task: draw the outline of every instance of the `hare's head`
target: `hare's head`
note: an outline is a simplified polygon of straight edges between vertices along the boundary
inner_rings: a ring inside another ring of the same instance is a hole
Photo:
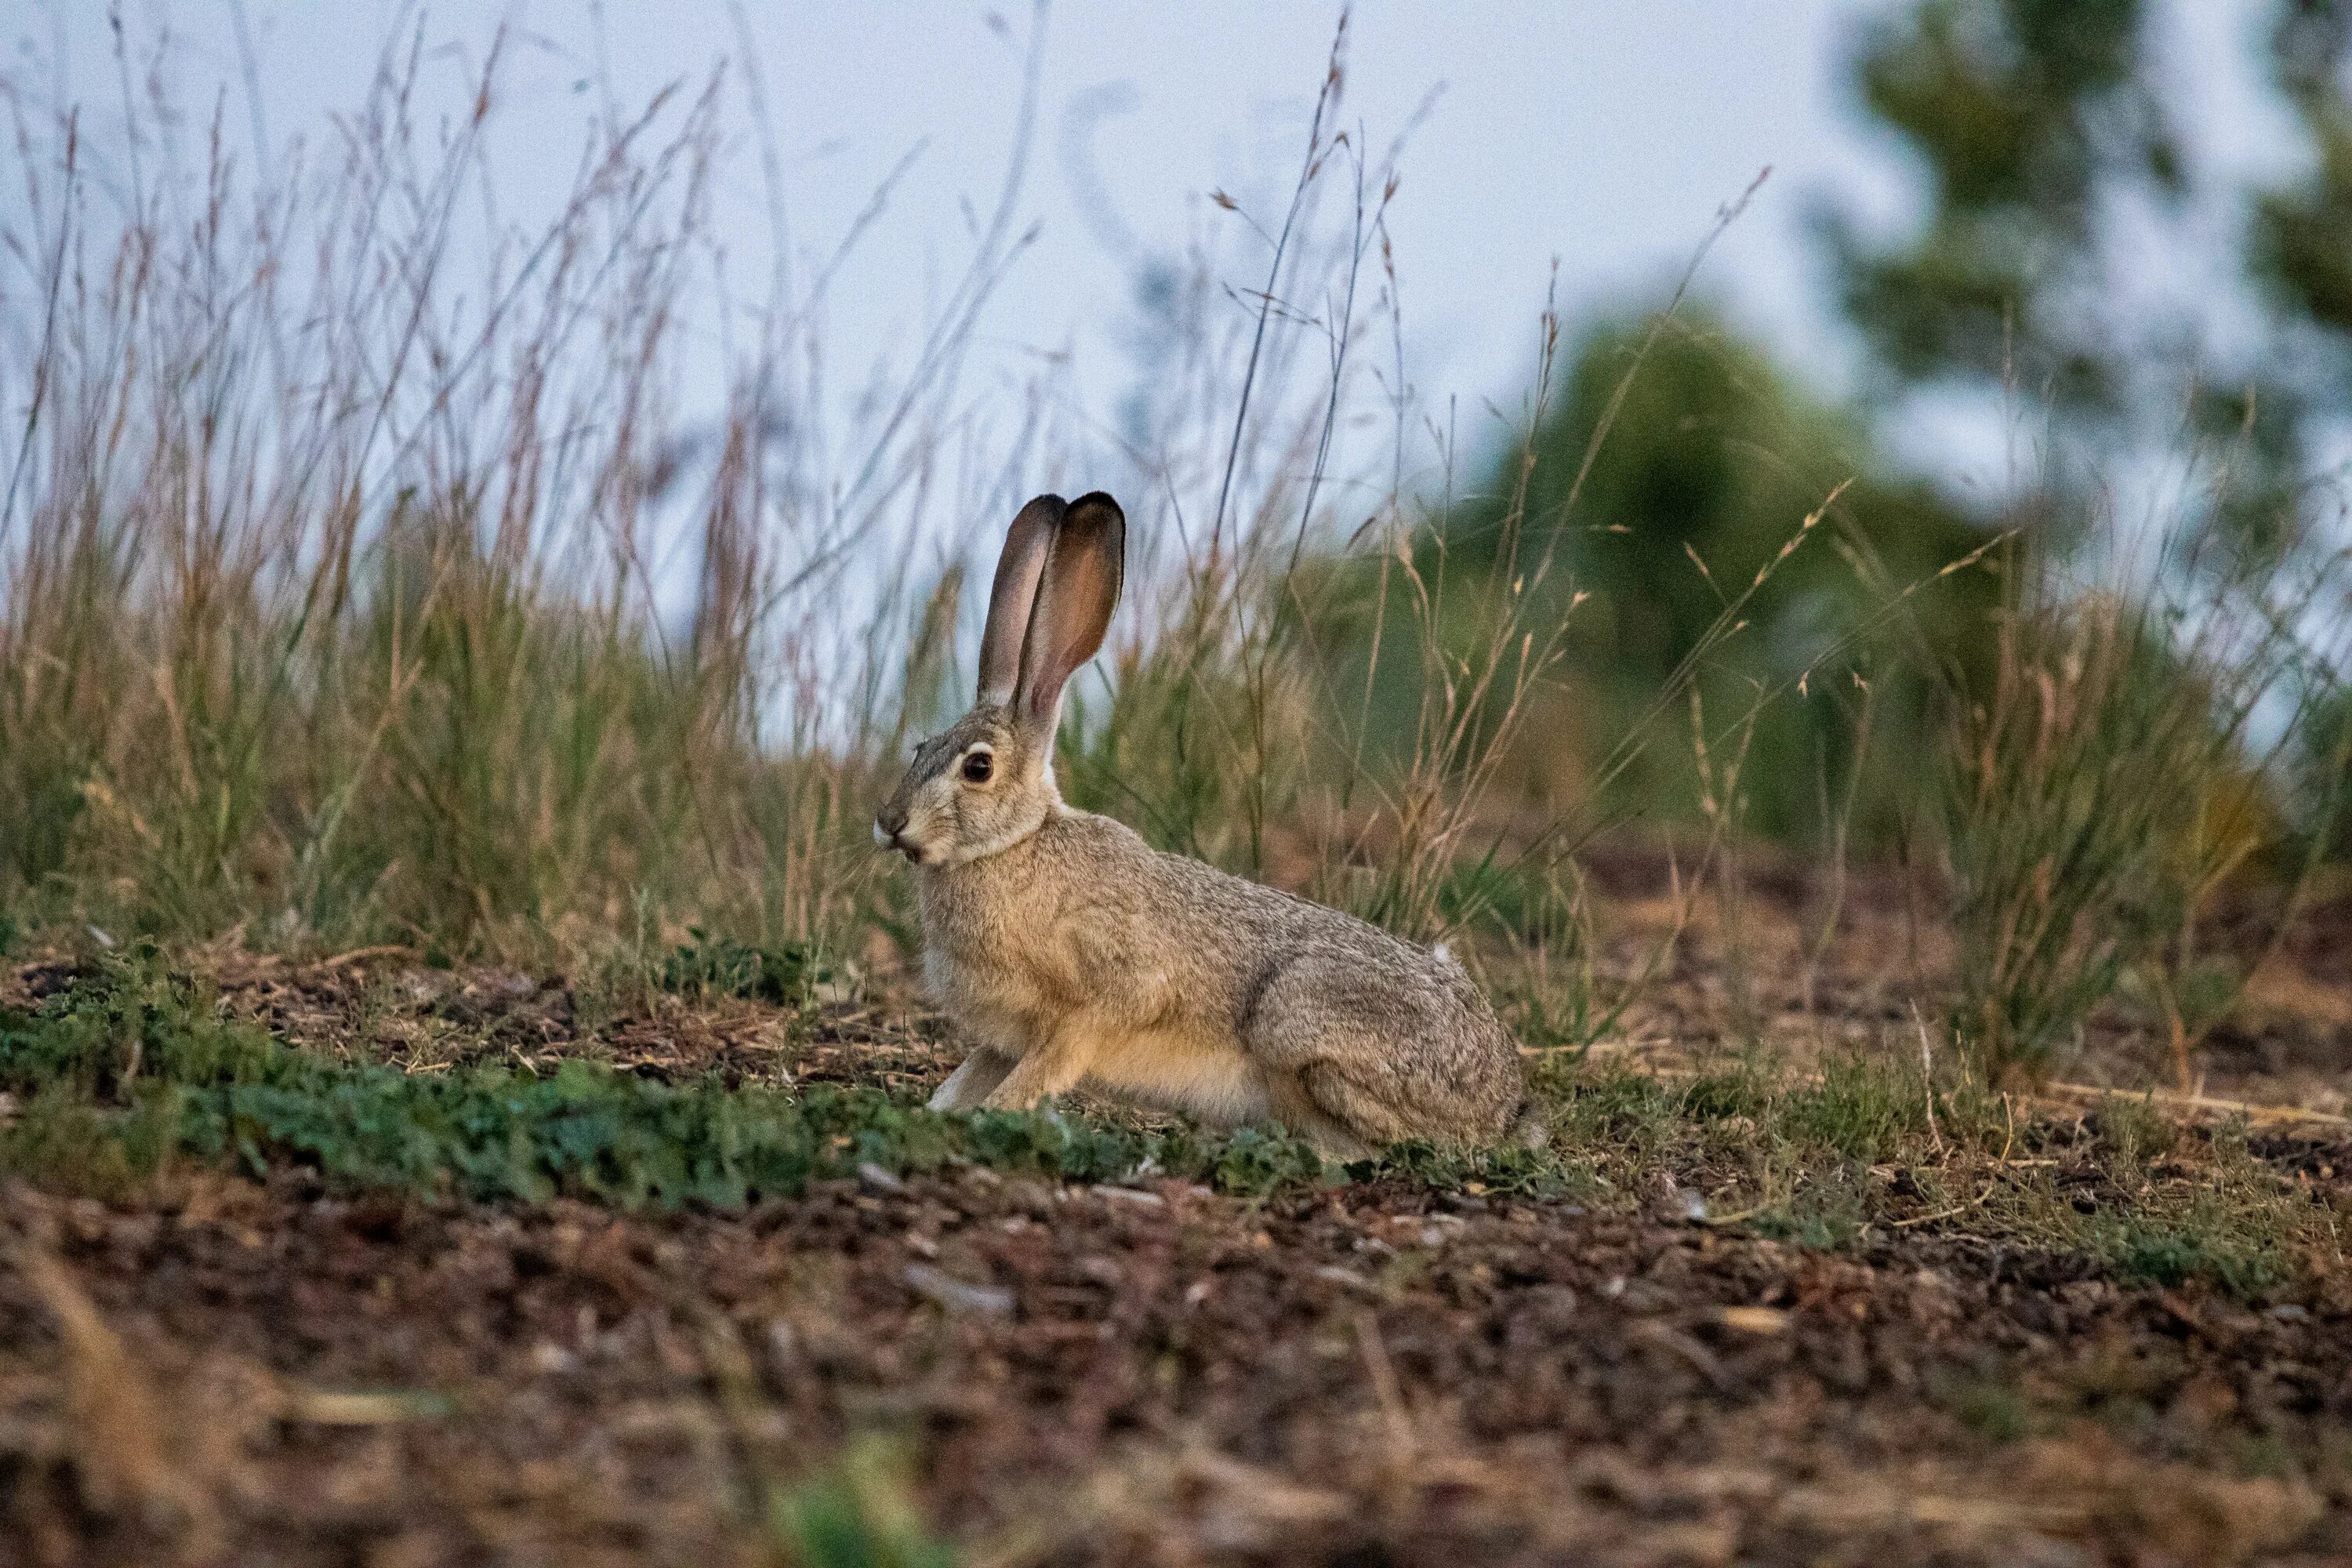
[[[1031,500],[1014,519],[995,573],[979,664],[979,689],[974,707],[948,730],[919,745],[909,769],[875,819],[876,840],[919,865],[953,865],[1003,851],[1036,831],[1059,802],[1050,763],[1063,691],[1071,675],[1100,648],[1122,584],[1125,520],[1110,496],[1097,491],[1070,503],[1049,494]]]

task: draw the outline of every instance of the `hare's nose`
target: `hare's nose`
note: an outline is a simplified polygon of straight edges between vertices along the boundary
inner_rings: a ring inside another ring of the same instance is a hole
[[[908,825],[908,812],[902,807],[886,807],[876,816],[873,831],[875,841],[881,847],[898,847],[899,837]]]

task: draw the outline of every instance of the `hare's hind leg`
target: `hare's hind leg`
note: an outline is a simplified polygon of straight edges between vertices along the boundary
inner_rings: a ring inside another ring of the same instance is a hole
[[[939,1088],[927,1103],[927,1109],[941,1111],[972,1108],[1000,1085],[1014,1067],[1014,1058],[987,1047],[977,1047]]]
[[[1411,1008],[1384,1008],[1381,998],[1365,994],[1356,973],[1347,970],[1326,973],[1320,965],[1298,965],[1286,972],[1268,990],[1249,1029],[1247,1047],[1267,1070],[1272,1112],[1299,1135],[1340,1158],[1361,1158],[1382,1145],[1439,1131],[1447,1110],[1400,1069],[1401,1031],[1412,1029]]]
[[[1278,1109],[1286,1099],[1298,1108],[1293,1114],[1276,1110],[1288,1124],[1296,1115],[1296,1131],[1327,1154],[1345,1161],[1368,1158],[1386,1145],[1432,1134],[1433,1130],[1416,1121],[1408,1108],[1399,1105],[1393,1098],[1394,1087],[1375,1075],[1356,1071],[1349,1062],[1327,1060],[1305,1062],[1290,1076],[1296,1090],[1275,1097]]]

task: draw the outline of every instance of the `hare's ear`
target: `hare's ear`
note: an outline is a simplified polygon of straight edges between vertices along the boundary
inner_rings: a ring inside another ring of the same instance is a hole
[[[1068,506],[1060,497],[1046,493],[1032,500],[1019,511],[1011,527],[995,571],[979,660],[978,702],[982,706],[1010,703],[1020,677],[1023,647],[1052,542]]]
[[[1126,522],[1119,506],[1105,492],[1093,492],[1070,504],[1054,536],[1024,640],[1014,703],[1023,722],[1042,727],[1050,737],[1058,717],[1060,697],[1069,677],[1100,649],[1121,590]]]

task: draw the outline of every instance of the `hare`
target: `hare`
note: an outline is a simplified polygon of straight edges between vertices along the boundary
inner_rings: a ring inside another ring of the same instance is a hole
[[[1040,495],[1016,515],[996,569],[981,652],[976,705],[946,731],[923,743],[874,824],[877,843],[905,854],[918,877],[926,987],[974,1048],[930,1100],[932,1109],[1024,1108],[1085,1082],[1090,1087],[1218,1127],[1276,1121],[1338,1160],[1410,1138],[1465,1145],[1511,1137],[1538,1144],[1546,1134],[1526,1097],[1516,1044],[1458,963],[1349,916],[1152,847],[1121,823],[1064,805],[1050,764],[1065,684],[1101,647],[1122,585],[1126,519],[1108,493],[1069,501]]]

